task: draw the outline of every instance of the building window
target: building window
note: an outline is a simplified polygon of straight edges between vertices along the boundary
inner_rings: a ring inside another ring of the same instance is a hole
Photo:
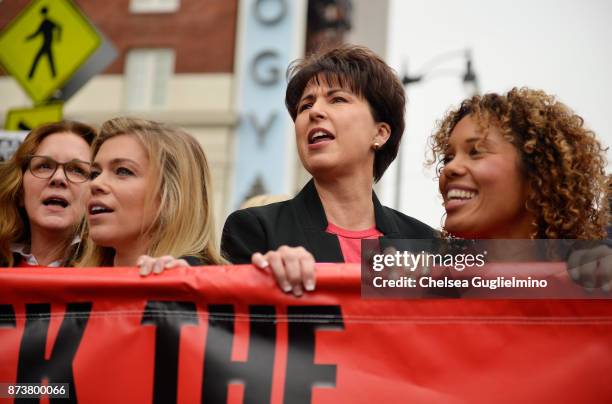
[[[180,0],[130,0],[130,12],[135,13],[170,13],[178,11],[180,4]]]
[[[174,70],[174,62],[175,58],[173,49],[134,49],[128,53],[126,61],[126,105],[129,110],[138,110],[156,108],[162,108],[166,106],[168,95],[168,87],[170,79]]]

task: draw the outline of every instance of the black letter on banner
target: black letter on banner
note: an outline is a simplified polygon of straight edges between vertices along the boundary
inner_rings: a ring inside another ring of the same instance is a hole
[[[49,383],[69,383],[69,398],[50,398],[50,403],[78,403],[77,399],[72,364],[90,315],[92,303],[84,302],[67,304],[65,315],[61,325],[49,359],[45,359],[45,352],[50,316],[51,304],[26,304],[26,323],[19,354],[19,360],[17,372],[17,383],[42,383],[43,379],[47,378]],[[29,402],[33,399],[23,398],[16,398],[15,403]]]
[[[265,403],[270,401],[271,397],[272,377],[276,338],[276,325],[275,308],[271,306],[250,306],[250,334],[248,350],[248,360],[244,362],[231,362],[231,356],[235,317],[232,305],[210,305],[205,354],[202,390],[202,403],[226,403],[229,383],[244,383],[244,403]]]
[[[315,331],[319,329],[344,329],[340,306],[289,306],[288,311],[289,328],[288,333],[288,348],[287,369],[284,402],[293,404],[310,403],[312,387],[319,386],[334,387],[336,383],[336,365],[314,365],[315,339]]]
[[[180,331],[183,324],[198,324],[197,310],[195,304],[191,302],[153,301],[149,301],[146,306],[141,324],[157,326],[155,344],[154,384],[153,403],[175,403],[177,398],[178,366]]]
[[[14,310],[12,305],[8,305],[2,304],[4,305],[0,305],[0,327],[15,328],[16,326],[16,318]]]

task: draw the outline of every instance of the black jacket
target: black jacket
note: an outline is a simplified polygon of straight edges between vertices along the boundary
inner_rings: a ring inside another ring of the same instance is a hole
[[[301,246],[313,254],[316,262],[343,262],[343,257],[337,235],[325,232],[328,224],[322,204],[312,179],[296,197],[290,200],[264,206],[244,209],[233,212],[226,220],[222,234],[221,251],[230,262],[237,264],[250,263],[252,253],[257,252],[265,253],[285,245],[293,247]],[[435,231],[426,224],[380,204],[375,194],[373,193],[374,210],[377,229],[384,234],[384,238],[423,239],[436,237]]]

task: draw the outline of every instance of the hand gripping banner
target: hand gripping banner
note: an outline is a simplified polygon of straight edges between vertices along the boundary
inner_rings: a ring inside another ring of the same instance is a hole
[[[14,394],[17,385],[67,386],[66,398],[44,397],[41,402],[62,403],[390,403],[612,403],[612,300],[363,299],[360,294],[360,269],[358,265],[318,265],[317,291],[298,298],[282,293],[269,275],[250,266],[185,268],[170,270],[161,275],[141,278],[134,268],[62,269],[0,269],[0,379],[4,396],[0,402],[40,402]]]

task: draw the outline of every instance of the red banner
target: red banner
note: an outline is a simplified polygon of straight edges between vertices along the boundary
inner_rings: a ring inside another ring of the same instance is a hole
[[[316,292],[297,298],[282,293],[268,275],[249,266],[186,268],[170,270],[160,276],[140,277],[136,269],[118,268],[90,269],[0,269],[0,383],[68,383],[70,398],[56,402],[107,403],[115,402],[136,403],[262,403],[467,403],[589,403],[612,402],[612,300],[480,300],[474,299],[368,300],[360,297],[360,268],[356,265],[319,265]]]

